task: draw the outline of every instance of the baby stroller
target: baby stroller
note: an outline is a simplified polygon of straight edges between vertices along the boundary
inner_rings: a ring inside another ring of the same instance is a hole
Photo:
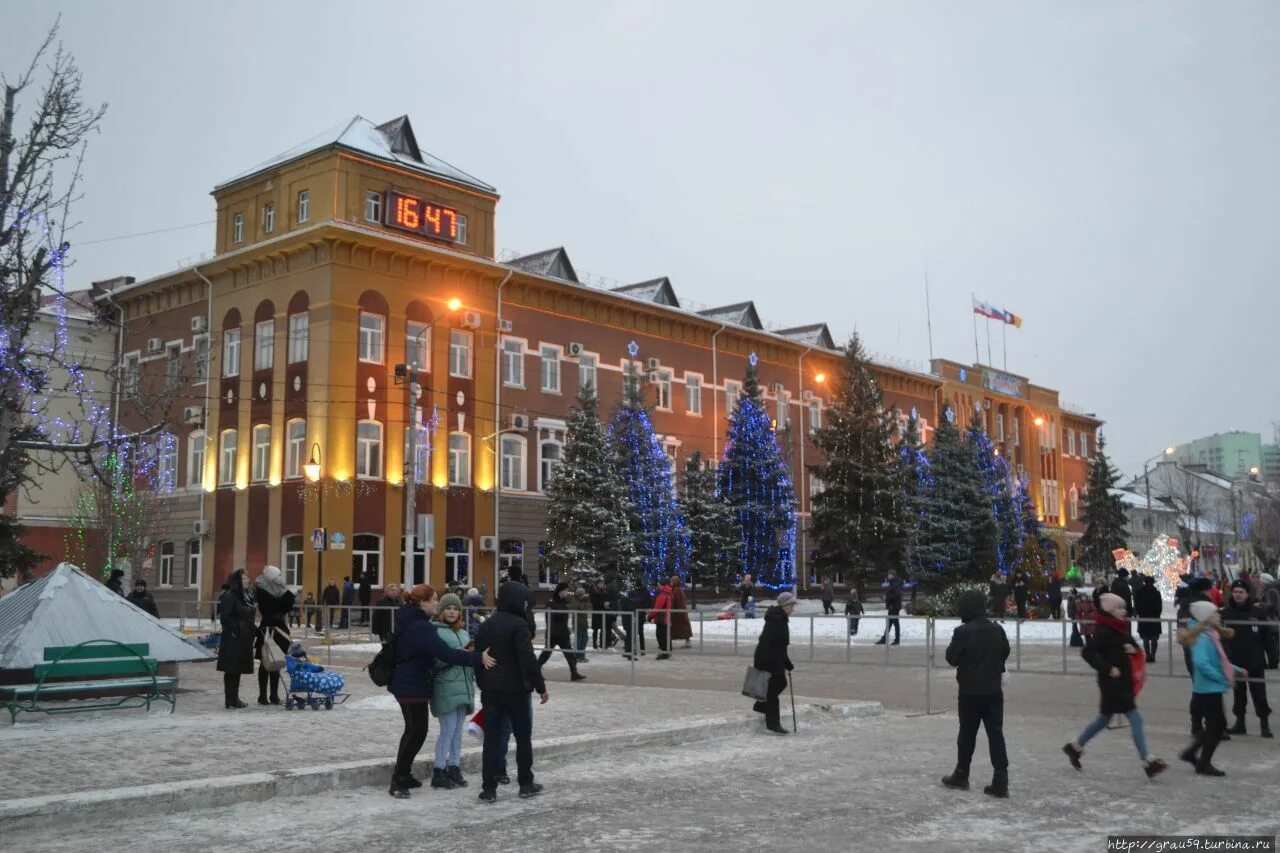
[[[284,705],[286,710],[310,708],[317,711],[321,706],[328,710],[346,700],[350,694],[340,693],[346,683],[341,674],[326,671],[323,667],[308,660],[305,650],[300,643],[295,641],[290,648],[286,663],[289,682]]]

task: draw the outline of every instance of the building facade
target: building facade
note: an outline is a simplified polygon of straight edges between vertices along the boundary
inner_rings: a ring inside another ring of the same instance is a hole
[[[1210,473],[1229,478],[1260,473],[1263,465],[1263,448],[1260,433],[1233,431],[1201,438],[1176,446],[1172,455],[1174,461],[1184,466],[1199,466]]]

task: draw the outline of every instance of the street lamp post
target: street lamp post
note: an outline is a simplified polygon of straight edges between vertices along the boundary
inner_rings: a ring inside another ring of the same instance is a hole
[[[1151,497],[1149,479],[1149,464],[1154,461],[1159,460],[1167,456],[1171,456],[1176,450],[1172,447],[1167,447],[1160,453],[1143,462],[1144,472],[1144,484],[1146,495],[1147,523],[1151,525],[1152,543],[1154,543],[1155,535],[1155,526],[1152,514]]]
[[[321,451],[318,443],[313,443],[309,460],[303,467],[306,478],[316,485],[318,500],[318,514],[317,527],[323,531],[323,487],[320,482],[321,470]],[[323,590],[322,585],[322,561],[327,545],[326,541],[323,548],[316,550],[317,557],[316,574],[317,579],[316,600],[317,605],[321,603]],[[327,540],[327,531],[324,535]]]

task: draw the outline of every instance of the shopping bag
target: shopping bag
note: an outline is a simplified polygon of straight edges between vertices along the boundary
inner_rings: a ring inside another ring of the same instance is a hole
[[[765,701],[768,697],[768,687],[771,676],[769,672],[756,669],[752,666],[747,666],[742,691],[743,695],[758,701]]]

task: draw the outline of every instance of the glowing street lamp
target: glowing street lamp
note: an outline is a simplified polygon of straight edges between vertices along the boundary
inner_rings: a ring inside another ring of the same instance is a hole
[[[450,311],[455,312],[461,309],[463,303],[460,298],[455,297],[448,300],[447,305]]]

